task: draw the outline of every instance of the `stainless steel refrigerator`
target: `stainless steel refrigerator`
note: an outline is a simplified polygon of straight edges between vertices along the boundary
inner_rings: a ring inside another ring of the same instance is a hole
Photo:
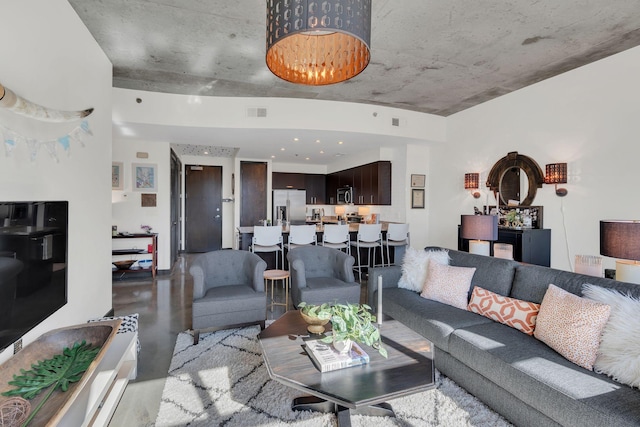
[[[305,224],[306,220],[306,190],[273,190],[273,220],[275,224],[279,218],[283,222],[288,221],[292,224]]]

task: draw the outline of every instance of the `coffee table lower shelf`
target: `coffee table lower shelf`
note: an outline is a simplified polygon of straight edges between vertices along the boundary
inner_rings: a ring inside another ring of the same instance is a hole
[[[303,396],[294,399],[292,406],[293,411],[311,411],[325,413],[335,413],[337,418],[337,423],[339,427],[350,427],[351,423],[350,419],[351,415],[383,416],[390,417],[395,417],[395,414],[390,404],[385,402],[374,405],[367,406],[354,409],[345,407],[333,402],[314,396]]]

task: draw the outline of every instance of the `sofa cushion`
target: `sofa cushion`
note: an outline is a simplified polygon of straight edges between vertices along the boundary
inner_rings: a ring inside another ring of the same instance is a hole
[[[426,278],[429,261],[432,260],[436,263],[446,265],[449,261],[448,250],[417,250],[409,246],[406,250],[402,265],[402,275],[398,283],[398,287],[415,291],[416,292],[421,292]]]
[[[430,260],[425,282],[422,290],[421,297],[451,305],[460,309],[466,310],[468,299],[469,289],[471,285],[471,281],[477,268],[459,267],[439,264],[434,260]]]
[[[519,263],[515,261],[473,254],[465,252],[449,250],[450,261],[450,265],[466,267],[475,267],[476,271],[472,280],[472,286],[478,286],[501,295],[505,295],[509,296],[516,269]],[[531,301],[525,298],[520,299]],[[472,288],[470,288],[469,293],[471,292]]]
[[[448,337],[455,329],[466,326],[493,322],[489,319],[482,316],[441,303],[423,298],[414,292],[405,289],[393,288],[384,288],[382,308],[383,313],[392,317],[428,339],[436,346],[446,351],[448,347]]]
[[[458,329],[449,336],[449,353],[466,365],[563,426],[636,426],[640,416],[640,391],[620,385],[607,377],[579,367],[570,362],[541,342],[512,328],[495,322],[473,325]]]
[[[617,291],[588,284],[584,286],[583,294],[588,298],[607,304],[611,306],[611,314],[603,332],[602,338],[594,368],[596,372],[607,374],[618,381],[631,386],[640,387],[640,299],[625,295]]]
[[[584,298],[579,297],[551,284],[548,289],[541,304],[534,336],[545,343],[571,361],[587,369],[592,370],[595,361],[603,330],[609,317],[611,306]]]
[[[509,326],[529,335],[533,335],[540,304],[533,303],[499,295],[490,291],[476,286],[473,291],[468,306],[468,310]]]

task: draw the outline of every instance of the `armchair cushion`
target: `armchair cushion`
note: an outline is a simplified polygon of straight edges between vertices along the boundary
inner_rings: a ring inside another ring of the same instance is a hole
[[[296,307],[300,302],[304,301],[311,304],[341,302],[358,303],[360,298],[360,285],[356,283],[353,273],[354,258],[346,253],[332,248],[320,246],[307,246],[291,249],[286,257],[289,261],[291,278],[291,293],[293,302]]]

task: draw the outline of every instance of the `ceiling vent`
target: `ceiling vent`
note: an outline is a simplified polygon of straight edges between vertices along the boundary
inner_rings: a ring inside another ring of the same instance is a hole
[[[247,117],[264,118],[268,117],[267,116],[267,108],[261,107],[251,107],[247,109]]]
[[[392,126],[394,126],[399,127],[400,125],[400,119],[398,118],[392,118]]]

